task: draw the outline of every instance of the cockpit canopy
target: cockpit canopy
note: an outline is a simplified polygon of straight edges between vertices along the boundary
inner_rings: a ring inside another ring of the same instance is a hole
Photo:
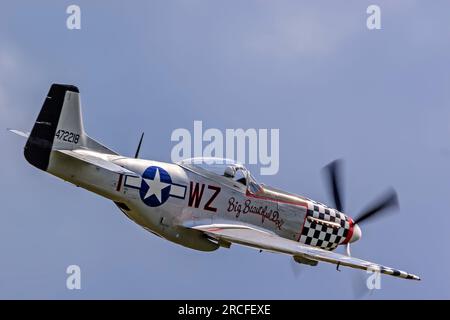
[[[260,185],[256,181],[247,168],[243,165],[231,159],[217,158],[210,157],[210,158],[201,157],[199,158],[191,158],[180,161],[177,164],[194,172],[201,175],[218,180],[227,184],[232,183],[234,187],[254,193],[261,189]]]

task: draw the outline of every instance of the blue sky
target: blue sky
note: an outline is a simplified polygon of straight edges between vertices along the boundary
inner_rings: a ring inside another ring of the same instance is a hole
[[[424,280],[416,283],[383,276],[381,289],[365,298],[450,298],[450,279],[446,266],[450,263],[449,238],[446,226],[450,225],[450,198],[448,194],[450,146],[450,93],[448,1],[225,1],[187,0],[183,1],[23,1],[5,2],[0,13],[0,126],[30,130],[51,83],[70,83],[80,87],[86,129],[89,134],[125,155],[133,155],[141,130],[147,133],[140,156],[169,162],[173,144],[169,137],[175,128],[192,128],[194,120],[202,120],[205,128],[280,128],[280,172],[274,176],[257,177],[263,182],[328,203],[320,172],[321,166],[338,157],[346,158],[346,211],[353,216],[388,186],[394,186],[399,194],[401,209],[399,213],[364,226],[362,239],[353,246],[353,255],[419,274]],[[345,269],[337,273],[333,265],[319,264],[317,268],[304,267],[297,278],[292,271],[289,257],[235,247],[210,253],[196,252],[159,239],[128,220],[112,203],[37,170],[27,164],[22,154],[24,141],[5,132],[0,137],[2,149],[0,192],[2,199],[0,222],[0,298],[238,298],[271,299],[354,298],[352,282],[361,272]],[[74,2],[82,8],[82,30],[69,31],[66,27],[66,7]],[[382,30],[370,31],[366,28],[366,8],[370,3],[381,6]],[[66,266],[78,264],[82,271],[82,290],[66,290]]]

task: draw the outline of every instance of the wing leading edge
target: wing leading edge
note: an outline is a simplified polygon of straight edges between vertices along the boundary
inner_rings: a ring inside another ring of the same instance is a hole
[[[367,261],[314,247],[303,245],[297,242],[283,238],[272,233],[266,232],[246,226],[217,224],[215,225],[204,225],[192,227],[194,229],[202,231],[213,239],[220,240],[269,251],[283,253],[294,256],[300,256],[315,261],[321,261],[358,269],[376,271],[385,274],[405,279],[420,280],[420,277],[403,271]]]

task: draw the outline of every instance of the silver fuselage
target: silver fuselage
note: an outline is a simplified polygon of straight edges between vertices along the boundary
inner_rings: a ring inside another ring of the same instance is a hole
[[[268,188],[264,195],[250,194],[245,185],[223,176],[208,174],[204,172],[197,172],[183,165],[118,156],[89,151],[84,152],[104,159],[132,172],[133,174],[116,174],[97,166],[85,163],[59,153],[52,152],[48,172],[74,184],[114,201],[123,213],[145,229],[159,236],[184,246],[203,251],[216,250],[221,245],[208,238],[191,228],[197,225],[225,224],[237,222],[241,225],[247,225],[269,231],[287,239],[303,242],[302,232],[306,224],[316,222],[312,216],[308,218],[308,209],[321,207],[317,211],[333,210],[320,203],[301,197]],[[149,168],[156,168],[167,173],[171,180],[171,190],[177,188],[177,194],[167,196],[163,204],[151,206],[143,201],[141,186],[144,172]],[[331,250],[346,240],[342,238],[327,250]],[[335,211],[338,214],[347,219],[344,215]],[[311,245],[321,246],[315,243]]]

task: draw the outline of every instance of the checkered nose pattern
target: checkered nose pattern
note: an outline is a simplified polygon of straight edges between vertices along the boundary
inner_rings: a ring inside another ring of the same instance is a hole
[[[356,242],[357,237],[361,235],[359,229],[359,234],[354,235],[351,233],[353,228],[352,220],[342,213],[334,209],[329,208],[322,204],[314,202],[308,202],[308,208],[299,242],[306,244],[328,250],[334,250],[338,245],[343,244],[351,240],[350,237]]]

